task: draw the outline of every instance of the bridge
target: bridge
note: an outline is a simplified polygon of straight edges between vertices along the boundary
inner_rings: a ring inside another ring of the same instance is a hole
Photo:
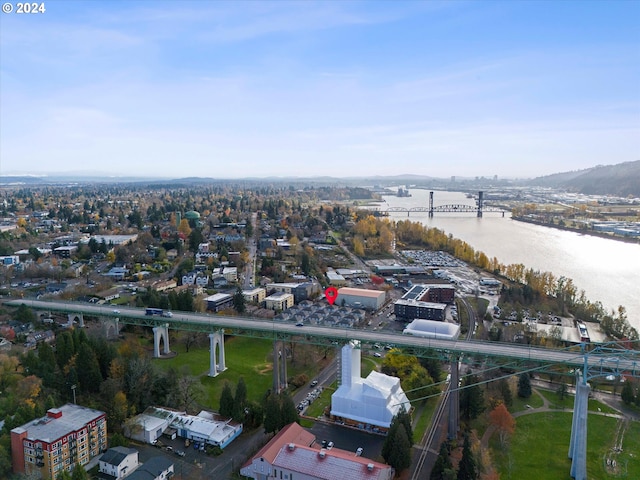
[[[383,210],[379,210],[380,214],[388,215],[390,213],[402,213],[406,212],[408,217],[413,213],[428,213],[428,217],[433,217],[435,213],[475,213],[479,219],[482,217],[484,212],[488,212],[501,213],[503,217],[506,210],[495,207],[486,207],[484,204],[484,191],[478,191],[478,199],[476,206],[464,204],[451,204],[434,206],[433,201],[434,191],[429,191],[429,207],[393,207]]]
[[[569,455],[572,460],[571,476],[577,480],[586,480],[586,457],[587,401],[590,388],[587,380],[610,375],[640,377],[640,351],[631,350],[617,347],[599,347],[587,353],[584,345],[578,350],[571,348],[562,350],[492,342],[439,339],[348,328],[343,329],[309,325],[299,326],[288,323],[242,317],[181,312],[174,312],[172,318],[146,314],[146,309],[125,307],[115,310],[113,305],[98,305],[76,302],[48,301],[25,299],[16,299],[3,302],[10,306],[25,305],[37,310],[67,314],[70,321],[76,320],[82,326],[85,316],[95,317],[116,323],[116,334],[119,323],[149,327],[154,331],[154,356],[159,356],[159,343],[164,340],[164,352],[169,353],[169,329],[193,331],[209,333],[210,343],[210,376],[215,376],[224,369],[224,335],[228,334],[270,339],[274,341],[291,341],[321,345],[341,345],[356,340],[362,345],[384,344],[401,349],[405,353],[429,358],[436,351],[449,358],[470,357],[491,357],[524,364],[563,365],[578,371],[572,428]],[[275,364],[278,360],[274,354],[274,371],[280,376],[282,367]]]

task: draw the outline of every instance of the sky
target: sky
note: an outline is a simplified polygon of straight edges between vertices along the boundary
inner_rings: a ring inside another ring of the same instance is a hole
[[[0,14],[0,175],[100,174],[107,176],[183,177],[356,176],[413,174],[447,178],[485,176],[525,178],[640,159],[640,1],[368,1],[123,1],[44,1],[45,12],[21,14],[14,12]]]

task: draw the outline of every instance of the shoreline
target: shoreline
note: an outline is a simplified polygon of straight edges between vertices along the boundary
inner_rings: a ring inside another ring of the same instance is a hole
[[[604,232],[600,232],[592,230],[586,230],[568,227],[555,224],[552,224],[524,217],[511,215],[511,219],[523,222],[550,228],[553,228],[566,231],[573,232],[580,234],[593,236],[601,238],[614,240],[632,244],[640,244],[640,238],[619,236],[614,235]]]

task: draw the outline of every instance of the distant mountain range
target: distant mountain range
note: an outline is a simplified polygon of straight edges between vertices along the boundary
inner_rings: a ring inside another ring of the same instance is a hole
[[[194,185],[212,183],[259,183],[266,182],[280,184],[286,182],[293,185],[304,184],[329,185],[382,185],[386,184],[403,185],[417,185],[426,188],[451,188],[452,178],[438,178],[420,175],[404,174],[392,176],[376,176],[339,178],[327,176],[311,177],[282,177],[225,179],[201,177],[173,178],[113,177],[93,175],[33,175],[0,176],[0,185],[69,185],[87,183],[122,183],[156,185]],[[498,182],[483,178],[467,178],[457,176],[455,180],[459,188],[469,188],[473,186],[484,187],[489,182],[494,186],[520,185],[549,187],[584,194],[640,197],[640,160],[615,165],[599,166],[582,170],[560,173],[524,180],[511,180],[504,178]]]
[[[551,187],[589,195],[611,195],[623,197],[640,197],[640,160],[613,165],[601,166],[576,171],[561,173],[540,177],[527,181],[526,184],[531,185]]]

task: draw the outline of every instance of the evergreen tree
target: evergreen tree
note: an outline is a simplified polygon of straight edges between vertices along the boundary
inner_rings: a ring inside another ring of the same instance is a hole
[[[382,455],[386,462],[391,465],[399,471],[409,466],[411,461],[411,454],[412,442],[410,438],[411,433],[406,430],[406,420],[408,417],[410,422],[410,417],[403,409],[393,418],[382,448]]]
[[[234,414],[234,400],[231,388],[228,382],[225,382],[223,389],[221,393],[220,402],[220,415],[227,418],[232,418]]]
[[[56,337],[56,349],[55,353],[57,364],[62,371],[67,365],[69,361],[75,353],[74,343],[70,332],[66,331]]]
[[[62,470],[56,477],[56,480],[72,480],[71,474],[66,470]]]
[[[290,424],[299,422],[299,415],[293,400],[287,392],[280,394],[280,412],[281,410],[279,429],[281,429],[285,426]]]
[[[627,405],[633,403],[635,398],[634,391],[633,387],[630,381],[625,381],[621,392],[621,398],[623,402]]]
[[[508,380],[503,378],[501,379],[499,384],[500,390],[504,403],[507,407],[511,407],[513,403],[513,399],[511,389]]]
[[[412,445],[414,441],[411,417],[404,408],[401,408],[397,415],[397,419],[399,423],[403,425],[407,435],[407,438]]]
[[[236,386],[234,401],[234,414],[233,418],[241,422],[244,418],[244,411],[246,406],[247,400],[247,389],[246,384],[243,377],[240,377]]]
[[[102,377],[99,364],[95,353],[87,343],[81,343],[78,351],[76,364],[79,384],[81,390],[87,392],[97,392],[102,382]]]
[[[272,393],[266,398],[264,410],[264,425],[265,433],[273,433],[277,432],[281,423],[280,416],[281,414],[280,403],[276,394]]]
[[[471,450],[469,435],[465,433],[464,438],[462,457],[459,463],[459,467],[457,476],[457,480],[477,480],[477,468],[475,459]]]
[[[430,480],[447,480],[455,478],[455,469],[454,471],[450,458],[449,445],[446,441],[441,443],[439,455],[430,474]]]
[[[244,313],[246,309],[246,302],[241,288],[238,286],[234,295],[233,296],[233,303],[235,310],[239,313]]]
[[[88,475],[86,471],[82,465],[78,464],[76,464],[71,477],[71,480],[88,480]]]
[[[529,376],[527,373],[523,373],[518,376],[518,380],[517,395],[522,398],[529,398],[532,393],[531,384]]]
[[[406,431],[402,426],[401,426],[394,431],[391,441],[391,447],[389,453],[389,457],[384,460],[394,468],[397,472],[401,472],[411,465],[411,444]]]
[[[483,412],[485,408],[483,389],[478,385],[478,378],[474,375],[470,375],[465,378],[463,384],[465,387],[460,392],[460,408],[462,418],[467,421],[477,418],[479,414]]]

